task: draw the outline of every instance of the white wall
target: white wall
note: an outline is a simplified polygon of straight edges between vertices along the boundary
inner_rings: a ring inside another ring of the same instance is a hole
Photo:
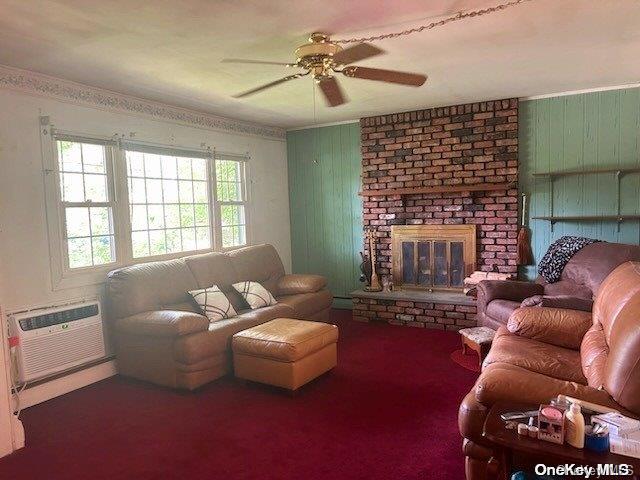
[[[51,123],[58,129],[86,134],[105,135],[136,133],[136,140],[198,148],[203,141],[221,151],[242,153],[249,152],[252,183],[250,215],[253,243],[271,242],[280,253],[286,268],[290,270],[291,258],[286,150],[285,141],[180,125],[133,114],[115,112],[7,90],[0,90],[0,302],[5,312],[36,305],[44,305],[56,301],[90,296],[100,292],[100,285],[56,291],[52,289],[45,208],[39,121],[41,115],[50,116]]]

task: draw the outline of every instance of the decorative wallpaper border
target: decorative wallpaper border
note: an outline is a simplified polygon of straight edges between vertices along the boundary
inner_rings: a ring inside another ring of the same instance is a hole
[[[183,124],[235,133],[251,135],[282,140],[286,137],[284,129],[245,122],[164,104],[88,86],[38,73],[6,66],[0,64],[0,88],[6,88],[65,100],[80,104],[137,114],[149,116],[157,119],[166,120]]]

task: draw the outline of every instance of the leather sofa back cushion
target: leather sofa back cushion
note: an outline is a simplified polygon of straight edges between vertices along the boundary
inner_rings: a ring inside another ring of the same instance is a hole
[[[260,245],[247,247],[231,251],[227,254],[234,268],[238,275],[238,281],[252,281],[260,283],[263,286],[274,296],[278,294],[277,289],[277,282],[285,273],[283,264],[273,245]]]
[[[618,266],[628,261],[640,261],[640,246],[605,242],[599,242],[586,246],[574,255],[565,267],[562,274],[561,281],[566,280],[587,287],[595,296],[600,286],[607,276]],[[564,294],[559,292],[555,293],[545,293],[551,295]],[[566,294],[572,294],[574,293],[568,292]]]
[[[110,317],[115,319],[122,318],[146,311],[160,310],[165,305],[186,304],[192,301],[187,291],[199,288],[196,280],[183,259],[145,263],[119,269],[109,273],[107,285],[109,303],[108,308]]]
[[[223,253],[208,253],[204,254],[194,255],[184,259],[194,276],[200,289],[207,288],[213,285],[217,285],[230,301],[236,311],[247,309],[248,306],[241,296],[231,285],[244,279],[239,277],[229,256]]]
[[[554,283],[544,285],[544,295],[549,296],[569,296],[587,299],[592,299],[594,295],[591,289],[588,287],[570,280],[561,280]]]
[[[606,389],[615,400],[624,407],[640,415],[640,262],[627,262],[614,270],[605,280],[602,284],[594,305],[593,316],[595,329],[601,324],[603,337],[609,348],[604,375],[604,385]]]

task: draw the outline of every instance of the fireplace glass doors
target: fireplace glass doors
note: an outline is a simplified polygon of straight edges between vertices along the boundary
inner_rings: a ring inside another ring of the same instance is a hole
[[[392,231],[392,258],[394,285],[399,287],[429,289],[463,289],[463,279],[475,269],[475,225],[447,226],[421,226],[393,226]]]

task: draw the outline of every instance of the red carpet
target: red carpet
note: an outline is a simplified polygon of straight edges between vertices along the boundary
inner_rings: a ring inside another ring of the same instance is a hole
[[[227,377],[192,393],[182,393],[116,377],[23,411],[23,419],[27,433],[27,447],[0,461],[0,479],[110,479],[209,479],[277,480],[356,479],[379,480],[418,479],[464,479],[463,460],[456,418],[458,405],[477,375],[452,362],[450,354],[460,346],[457,333],[351,322],[349,311],[335,311],[332,320],[341,327],[338,368],[303,388],[295,398],[276,390],[256,385],[242,385]]]
[[[478,373],[481,371],[478,356],[476,352],[471,351],[467,354],[463,353],[463,349],[460,348],[451,353],[450,357],[452,361],[465,368],[471,371]]]

